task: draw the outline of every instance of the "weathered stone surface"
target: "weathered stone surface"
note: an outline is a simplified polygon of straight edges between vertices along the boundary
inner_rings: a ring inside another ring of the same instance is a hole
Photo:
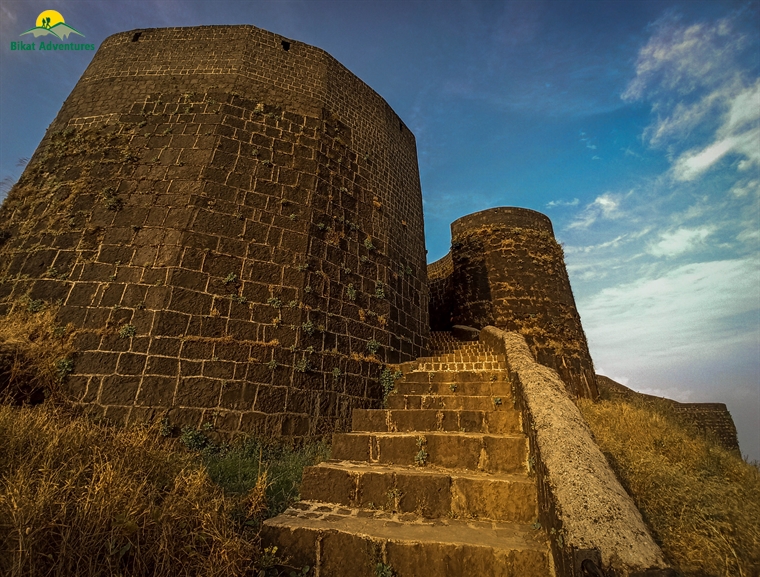
[[[594,440],[588,427],[556,371],[537,363],[523,337],[516,332],[506,332],[494,327],[486,327],[481,332],[481,340],[495,351],[507,355],[509,369],[518,392],[518,398],[534,452],[538,480],[542,523],[564,537],[561,542],[554,538],[553,545],[559,574],[573,574],[574,549],[599,551],[605,570],[613,569],[619,575],[631,575],[650,569],[664,571],[667,566],[661,551],[652,538],[635,504],[620,484]]]
[[[319,503],[302,502],[301,508],[266,522],[262,535],[264,542],[274,544],[285,551],[293,551],[298,560],[290,566],[319,565],[319,574],[331,577],[350,575],[374,577],[377,562],[390,566],[397,574],[411,577],[485,575],[497,577],[546,577],[552,574],[548,551],[540,533],[526,525],[512,524],[465,522],[454,520],[416,523],[393,520],[380,514],[362,515],[360,510],[340,510],[338,506],[326,507]]]
[[[0,310],[4,315],[28,289],[33,300],[62,301],[61,321],[104,334],[100,343],[79,351],[72,376],[108,377],[100,401],[110,406],[193,407],[239,411],[223,423],[258,429],[257,417],[242,418],[251,409],[277,416],[263,430],[306,437],[349,425],[351,408],[378,405],[382,393],[375,383],[383,362],[402,362],[424,353],[429,332],[422,204],[414,136],[382,98],[322,50],[280,36],[248,25],[132,30],[110,36],[101,45],[0,210],[3,243],[0,250]],[[247,405],[218,393],[230,380],[243,380],[275,388]],[[119,379],[133,389],[134,377],[142,379],[136,399],[120,389]],[[331,394],[316,402],[302,392],[327,388]],[[159,377],[178,377],[175,390],[154,381]],[[245,346],[230,354],[232,339]],[[262,356],[253,351],[254,345],[267,347]]]
[[[400,576],[463,575],[553,576],[552,563],[544,531],[530,526],[538,514],[535,480],[528,476],[527,440],[521,429],[520,415],[509,402],[498,411],[489,398],[489,410],[409,409],[353,410],[354,432],[333,435],[332,460],[304,469],[300,504],[264,524],[263,541],[285,547],[288,554],[293,546],[300,563],[314,565],[318,575],[374,575],[379,562]],[[422,370],[405,374],[395,386],[432,387],[447,391],[446,403],[456,398],[461,406],[482,398],[483,387],[499,387],[511,393],[511,385],[502,365],[495,372],[449,371],[440,374]],[[466,350],[455,350],[424,361],[445,362],[455,367],[467,357],[488,354],[482,345],[468,345]],[[444,342],[438,334],[433,344],[444,347]]]
[[[531,210],[511,207],[499,207],[478,212],[462,217],[452,223],[452,250],[444,258],[428,266],[431,296],[430,313],[432,330],[454,330],[452,325],[466,325],[456,330],[462,335],[468,334],[468,327],[482,328],[489,325],[523,333],[538,362],[557,370],[572,395],[595,399],[598,395],[595,375],[585,336],[575,304],[560,245],[555,241],[550,220],[542,214]]]
[[[605,376],[597,375],[601,399],[616,399],[630,401],[642,401],[646,403],[664,403],[677,415],[685,417],[702,432],[715,439],[727,449],[739,453],[739,446],[735,424],[725,404],[721,403],[682,403],[669,399],[643,394],[628,388]]]

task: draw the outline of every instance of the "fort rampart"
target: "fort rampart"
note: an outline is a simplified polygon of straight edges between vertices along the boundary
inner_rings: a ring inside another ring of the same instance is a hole
[[[113,35],[103,42],[0,210],[0,315],[16,307],[60,305],[60,322],[78,329],[73,371],[67,380],[68,393],[95,413],[120,423],[166,413],[172,424],[195,426],[211,420],[221,430],[296,436],[319,434],[347,424],[353,407],[373,407],[382,396],[377,378],[382,363],[410,360],[425,352],[429,329],[422,204],[414,137],[382,98],[322,50],[251,26],[210,26],[138,30]]]
[[[731,451],[739,452],[739,446],[736,428],[727,406],[722,403],[683,403],[669,399],[640,393],[622,385],[605,376],[597,375],[600,397],[606,400],[617,400],[631,402],[640,402],[664,406],[686,422],[700,431],[712,437],[725,448]]]

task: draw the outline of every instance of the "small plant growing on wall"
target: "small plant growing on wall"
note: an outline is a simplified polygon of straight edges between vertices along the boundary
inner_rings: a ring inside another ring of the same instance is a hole
[[[395,381],[402,377],[403,375],[402,371],[398,370],[394,372],[387,367],[385,367],[381,373],[379,381],[383,391],[383,405],[386,405],[388,397],[393,391],[395,387]]]
[[[384,289],[385,288],[383,283],[381,282],[376,283],[375,297],[379,299],[383,299],[386,298],[385,292]]]
[[[308,335],[311,336],[314,334],[316,328],[312,321],[310,320],[308,321],[303,323],[302,326],[303,331]]]
[[[370,237],[367,237],[364,241],[364,245],[367,250],[375,250],[375,247]]]
[[[357,296],[357,292],[353,284],[354,283],[349,283],[347,287],[346,288],[346,293],[349,300],[354,301],[355,301]]]
[[[136,332],[136,328],[131,324],[127,324],[122,326],[119,330],[118,334],[120,338],[130,338],[135,336]]]
[[[424,466],[427,464],[428,454],[426,450],[426,439],[423,435],[417,438],[416,445],[419,450],[415,457],[415,463],[419,466]]]
[[[73,371],[73,363],[72,359],[68,358],[62,358],[57,360],[55,364],[56,370],[56,377],[59,382],[63,381],[67,375]]]
[[[310,364],[308,360],[304,357],[296,362],[294,366],[294,369],[296,372],[305,373],[311,370]]]
[[[370,354],[376,354],[379,350],[381,345],[382,344],[374,339],[373,339],[369,341],[368,340],[366,347]]]
[[[102,191],[102,197],[105,205],[108,210],[117,211],[121,210],[122,206],[121,201],[115,196],[115,192],[113,188],[109,187]]]

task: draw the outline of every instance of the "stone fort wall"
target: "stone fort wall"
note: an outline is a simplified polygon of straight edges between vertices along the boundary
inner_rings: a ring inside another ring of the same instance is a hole
[[[673,411],[680,418],[694,426],[700,431],[709,435],[719,442],[724,448],[738,453],[740,450],[735,425],[726,405],[722,403],[683,403],[668,399],[640,393],[622,385],[605,376],[597,375],[601,399],[618,400],[633,402],[637,401],[647,403],[663,403]]]
[[[450,253],[427,267],[430,284],[430,317],[432,330],[447,330],[453,325],[466,325],[481,329],[489,325],[522,334],[538,362],[557,371],[574,397],[598,398],[595,373],[567,274],[562,249],[554,238],[551,222],[545,215],[528,209],[501,207],[477,212],[454,221],[451,226],[452,246]]]
[[[377,378],[382,363],[407,361],[424,353],[428,337],[428,301],[421,194],[414,137],[385,101],[324,51],[250,26],[210,26],[138,30],[113,35],[103,42],[0,210],[0,315],[16,307],[60,304],[60,323],[76,328],[74,370],[67,380],[67,392],[94,413],[118,422],[146,419],[167,412],[171,423],[181,426],[211,421],[221,430],[297,436],[319,434],[348,424],[352,408],[376,406],[382,395]]]

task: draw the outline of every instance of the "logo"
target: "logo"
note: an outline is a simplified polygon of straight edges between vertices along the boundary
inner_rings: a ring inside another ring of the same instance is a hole
[[[36,26],[24,32],[19,36],[31,35],[35,38],[39,37],[52,36],[60,41],[67,40],[72,34],[84,37],[82,33],[66,23],[62,15],[54,10],[45,10],[37,17]],[[95,50],[94,44],[82,44],[70,42],[66,43],[48,41],[44,41],[38,43],[34,42],[29,43],[20,41],[10,43],[12,51],[64,51]]]

